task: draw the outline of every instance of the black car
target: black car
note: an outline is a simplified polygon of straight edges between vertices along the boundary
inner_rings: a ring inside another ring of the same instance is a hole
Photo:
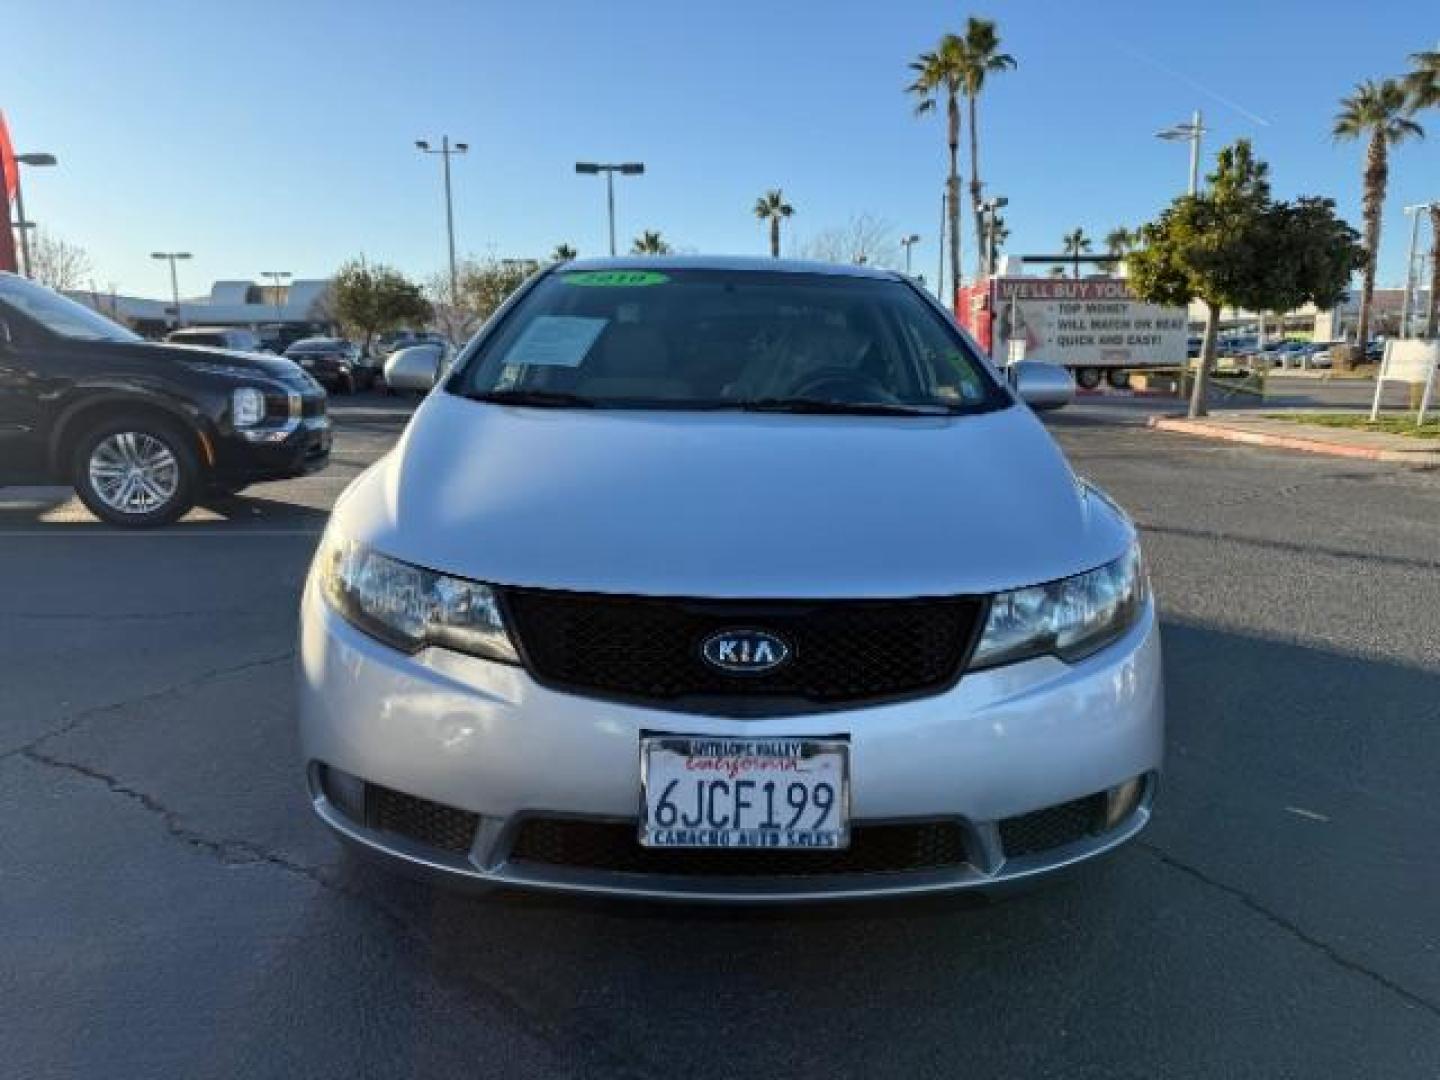
[[[207,495],[235,493],[252,482],[291,477],[321,469],[328,461],[331,439],[325,390],[288,360],[209,348],[151,343],[84,306],[10,273],[0,273],[0,485],[71,483],[86,506],[100,518],[115,524],[142,526],[171,522]]]
[[[371,388],[375,380],[375,369],[361,363],[361,349],[354,343],[342,338],[313,337],[296,341],[286,349],[284,356],[294,361],[327,389],[337,394],[347,394]]]

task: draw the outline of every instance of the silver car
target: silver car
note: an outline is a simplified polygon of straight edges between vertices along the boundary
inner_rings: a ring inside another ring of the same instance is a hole
[[[1105,494],[1075,475],[1031,409],[1068,401],[1069,376],[1044,364],[1020,364],[1001,377],[928,294],[890,271],[777,261],[670,257],[570,262],[537,274],[493,317],[419,408],[399,444],[340,497],[303,594],[299,680],[302,741],[312,805],[325,824],[362,849],[451,883],[729,902],[792,901],[1008,888],[1114,849],[1148,823],[1162,759],[1163,699],[1157,616],[1131,521]]]

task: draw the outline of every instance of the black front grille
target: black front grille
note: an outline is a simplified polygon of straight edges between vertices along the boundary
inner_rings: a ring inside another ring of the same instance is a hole
[[[974,598],[879,601],[725,601],[647,598],[511,589],[505,599],[528,667],[540,682],[559,688],[624,699],[666,703],[675,708],[746,715],[772,715],[903,697],[946,689],[959,677],[983,606]],[[732,673],[713,668],[702,659],[701,644],[708,636],[727,629],[761,630],[782,637],[793,650],[788,662],[764,674]]]
[[[366,784],[365,823],[369,828],[395,833],[431,847],[458,853],[469,852],[478,822],[478,815],[457,808],[393,790],[376,784]]]
[[[841,850],[656,849],[639,846],[636,824],[535,818],[522,824],[508,858],[512,861],[621,873],[710,877],[797,876],[898,873],[955,868],[967,862],[963,829],[954,821],[852,826],[850,848]]]
[[[1103,830],[1106,806],[1106,796],[1104,792],[1003,820],[1000,824],[1001,843],[1007,857],[1043,852],[1093,835]]]

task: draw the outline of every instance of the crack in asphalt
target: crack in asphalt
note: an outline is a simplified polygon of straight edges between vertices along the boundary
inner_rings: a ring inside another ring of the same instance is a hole
[[[1137,520],[1136,525],[1142,532],[1190,539],[1230,543],[1242,546],[1258,547],[1298,555],[1327,557],[1339,560],[1359,562],[1369,565],[1379,564],[1403,569],[1428,570],[1440,569],[1440,560],[1321,546],[1263,537],[1248,536],[1217,530],[1158,524]]]
[[[161,701],[196,688],[214,679],[238,673],[293,660],[296,651],[292,648],[283,653],[207,670],[141,696],[88,707],[63,719],[55,726],[41,733],[22,745],[0,753],[0,762],[36,749],[48,740],[70,732],[98,716],[127,708]]]
[[[306,864],[247,840],[210,837],[185,824],[179,813],[148,793],[127,784],[115,776],[93,766],[46,753],[37,744],[59,732],[48,734],[4,757],[19,755],[41,767],[68,772],[101,785],[110,793],[128,799],[159,820],[167,836],[188,847],[209,856],[225,867],[265,866],[301,878],[323,890],[351,900],[390,925],[434,958],[443,955],[438,943],[424,931],[364,890],[356,889],[324,873],[321,868]],[[471,972],[468,978],[454,979],[461,987],[478,989],[489,1003],[531,1037],[557,1051],[561,1058],[572,1055],[578,1034],[531,1010],[516,994]],[[615,1047],[605,1045],[599,1033],[582,1029],[577,1038],[599,1062],[586,1062],[586,1073],[593,1076],[592,1065],[598,1064],[608,1076],[638,1080],[657,1080],[665,1074],[651,1067],[648,1062],[632,1060]]]
[[[1138,839],[1134,845],[1148,852],[1161,863],[1235,899],[1248,909],[1301,943],[1319,952],[1334,965],[1367,979],[1404,1000],[1408,1004],[1440,1019],[1440,1005],[1410,990],[1387,976],[1360,962],[1346,957],[1330,945],[1301,928],[1298,924],[1273,911],[1242,888],[1221,881],[1168,853],[1150,841]]]

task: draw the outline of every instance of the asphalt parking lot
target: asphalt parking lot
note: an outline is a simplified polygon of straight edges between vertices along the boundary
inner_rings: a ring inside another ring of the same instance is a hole
[[[992,905],[958,901],[747,911],[455,895],[398,879],[348,858],[311,818],[304,795],[290,701],[297,592],[332,500],[400,434],[404,406],[375,397],[340,402],[334,464],[320,476],[262,487],[155,534],[116,533],[52,497],[5,494],[0,522],[0,1074],[17,1077],[693,1076],[1432,1077],[1440,1073],[1440,878],[1433,842],[1440,829],[1440,472],[1209,443],[1144,430],[1139,406],[1086,402],[1059,415],[1052,427],[1081,472],[1104,484],[1141,524],[1165,622],[1170,733],[1168,773],[1152,829],[1113,857],[1038,893]]]

